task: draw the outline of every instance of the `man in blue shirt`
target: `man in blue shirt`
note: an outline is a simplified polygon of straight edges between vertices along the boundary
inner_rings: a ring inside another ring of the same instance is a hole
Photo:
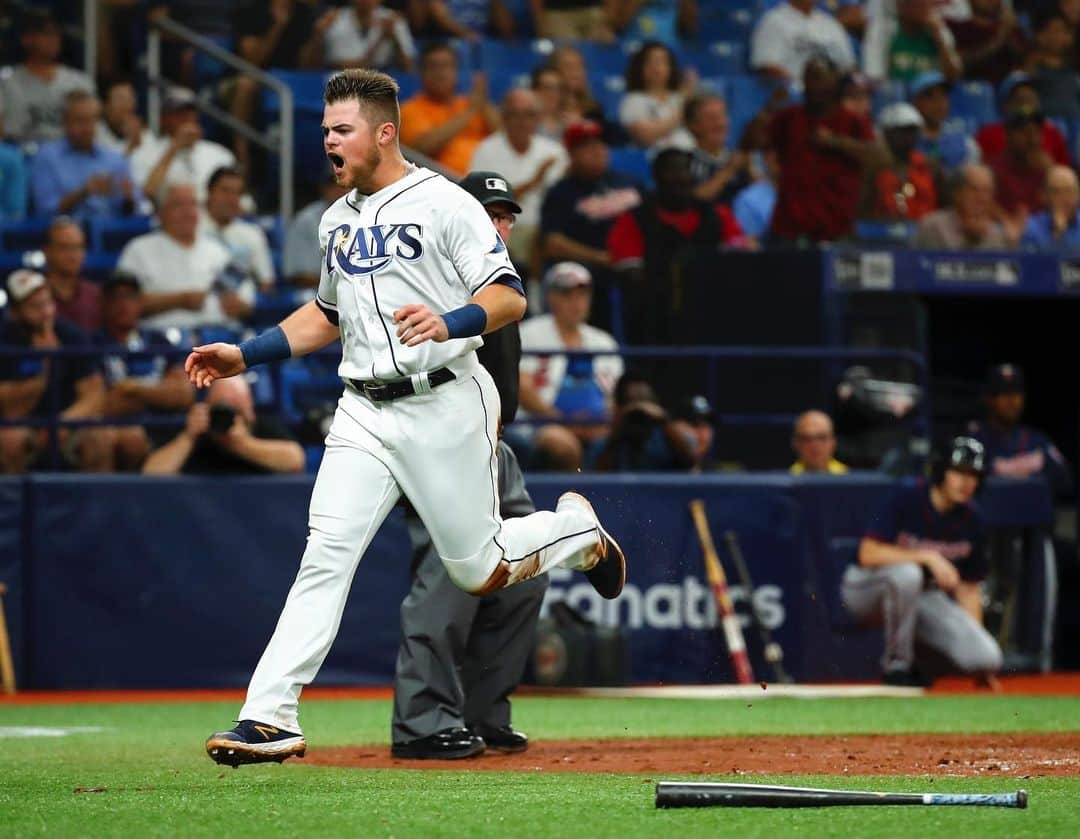
[[[1015,364],[1002,364],[989,368],[984,385],[985,420],[971,421],[967,432],[984,446],[989,474],[1011,478],[1026,478],[1038,475],[1045,477],[1056,494],[1067,494],[1072,488],[1072,469],[1061,453],[1045,433],[1021,423],[1026,401],[1024,370]]]
[[[88,355],[63,358],[28,354],[0,356],[0,414],[11,419],[44,418],[56,413],[60,418],[73,420],[99,417],[104,393],[103,383],[95,359]],[[45,277],[37,272],[21,269],[9,275],[6,285],[8,310],[0,320],[0,347],[45,350],[73,347],[90,349],[89,339],[81,330],[56,316],[56,307]],[[61,429],[59,433],[60,448],[66,459],[85,471],[111,471],[110,439],[106,429],[90,427],[77,430]],[[0,427],[0,472],[21,473],[34,462],[49,443],[47,430],[28,427]]]
[[[1021,239],[1021,244],[1030,247],[1045,249],[1080,250],[1080,183],[1074,170],[1069,167],[1057,165],[1050,168],[1046,178],[1046,197],[1047,209],[1030,216]]]
[[[885,648],[882,664],[885,683],[902,687],[926,684],[916,666],[916,643],[930,649],[957,671],[975,676],[981,684],[992,685],[1003,660],[998,644],[982,625],[981,582],[988,572],[982,517],[973,500],[984,472],[985,456],[981,443],[969,437],[957,437],[933,465],[931,480],[899,491],[871,520],[859,545],[858,563],[847,568],[841,586],[844,604],[859,621],[884,624]]]
[[[63,121],[64,137],[43,145],[34,160],[31,171],[31,186],[35,213],[39,215],[67,214],[82,219],[93,217],[129,215],[135,212],[141,197],[133,181],[127,159],[120,153],[96,144],[94,140],[101,105],[93,94],[79,90],[66,96]]]
[[[5,221],[21,219],[26,215],[28,196],[28,180],[26,163],[21,150],[10,144],[0,142],[0,221]],[[0,137],[4,134],[2,109],[0,109]]]

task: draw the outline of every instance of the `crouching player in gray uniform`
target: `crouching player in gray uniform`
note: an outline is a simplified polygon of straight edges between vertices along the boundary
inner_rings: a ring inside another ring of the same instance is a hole
[[[930,484],[922,482],[900,492],[873,518],[860,543],[857,565],[847,568],[842,583],[842,598],[849,611],[860,621],[885,625],[884,682],[895,685],[926,684],[916,665],[916,643],[926,647],[958,672],[972,675],[983,685],[994,686],[994,675],[1002,667],[1002,653],[997,643],[982,625],[981,583],[988,571],[981,515],[973,500],[985,470],[983,445],[969,437],[957,437],[933,464]]]
[[[459,589],[449,577],[421,519],[409,507],[407,522],[414,564],[412,587],[401,608],[402,639],[396,664],[391,752],[395,757],[417,759],[458,759],[480,754],[487,748],[505,752],[521,752],[529,746],[527,736],[511,727],[509,694],[517,687],[533,645],[537,619],[549,578],[545,574],[483,597],[475,597]],[[501,425],[512,423],[517,410],[521,340],[516,322],[487,335],[477,357],[493,378],[501,398]],[[471,172],[459,185],[482,204],[503,240],[507,241],[517,213],[521,212],[507,181],[495,172]],[[500,513],[505,520],[536,512],[514,452],[500,438],[497,448]]]

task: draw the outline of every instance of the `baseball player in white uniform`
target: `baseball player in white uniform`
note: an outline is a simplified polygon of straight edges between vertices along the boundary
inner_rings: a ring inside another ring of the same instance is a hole
[[[398,144],[399,116],[396,81],[378,71],[351,69],[332,76],[325,89],[324,146],[338,182],[352,189],[325,212],[319,228],[324,256],[318,295],[275,327],[240,345],[217,343],[194,348],[185,365],[191,381],[200,387],[258,364],[313,352],[341,338],[340,374],[346,385],[326,440],[326,449],[310,502],[308,545],[274,633],[256,668],[236,728],[210,736],[205,746],[213,761],[230,765],[282,760],[305,753],[306,743],[298,721],[298,695],[317,673],[335,637],[357,564],[386,516],[403,492],[422,518],[452,581],[466,591],[482,596],[557,567],[583,570],[600,595],[614,599],[622,590],[626,573],[624,553],[601,525],[588,500],[574,492],[561,495],[556,510],[503,521],[499,514],[496,451],[499,396],[491,378],[475,358],[484,334],[522,317],[526,306],[520,280],[482,205],[451,181],[405,161]]]

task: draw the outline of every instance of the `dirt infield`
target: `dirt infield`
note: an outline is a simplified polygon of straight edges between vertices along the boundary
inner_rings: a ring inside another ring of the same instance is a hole
[[[312,749],[303,763],[361,768],[403,768],[541,772],[598,772],[660,776],[670,774],[822,774],[975,776],[1017,778],[1080,775],[1080,733],[1034,733],[1026,734],[970,735],[773,736],[678,739],[627,739],[534,742],[526,753],[515,755],[488,754],[465,761],[412,761],[392,759],[387,746]]]

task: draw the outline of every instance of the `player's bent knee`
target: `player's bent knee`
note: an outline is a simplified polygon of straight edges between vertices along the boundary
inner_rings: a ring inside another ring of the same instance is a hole
[[[485,596],[506,587],[510,574],[510,564],[505,560],[499,560],[493,570],[488,563],[482,561],[480,556],[457,560],[441,558],[448,575],[453,583],[466,592],[478,596]]]
[[[890,586],[897,594],[903,597],[917,597],[922,590],[924,583],[923,571],[921,566],[915,563],[902,563],[887,566],[880,571],[888,576]]]

